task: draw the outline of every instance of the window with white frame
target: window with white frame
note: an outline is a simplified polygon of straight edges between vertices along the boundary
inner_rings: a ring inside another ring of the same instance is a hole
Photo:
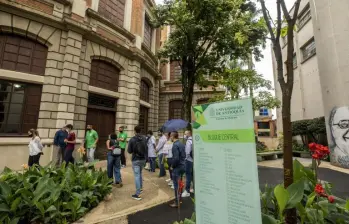
[[[316,54],[316,52],[315,39],[313,38],[301,48],[302,55],[303,61],[304,61]]]
[[[305,25],[311,18],[311,13],[309,3],[305,8],[301,14],[298,19],[298,28],[300,29],[305,26]]]
[[[262,116],[268,116],[269,114],[269,112],[267,108],[261,108],[259,112],[259,115]]]

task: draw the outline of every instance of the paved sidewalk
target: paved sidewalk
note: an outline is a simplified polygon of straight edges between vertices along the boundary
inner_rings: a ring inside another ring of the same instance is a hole
[[[167,185],[166,178],[158,178],[158,169],[156,173],[150,173],[144,169],[143,176],[143,189],[144,191],[142,195],[143,200],[137,201],[131,198],[131,195],[135,193],[134,177],[131,165],[129,163],[127,168],[121,170],[124,187],[120,188],[113,187],[112,195],[107,200],[102,202],[84,217],[76,223],[92,224],[97,223],[112,224],[110,223],[121,224],[128,224],[127,216],[142,210],[145,210],[152,207],[169,201],[174,198],[173,190]],[[95,166],[104,168],[106,167],[106,161],[101,161]]]
[[[279,168],[283,168],[283,159],[278,159],[276,160],[268,160],[260,162],[258,162],[258,166],[268,167]],[[344,173],[349,174],[349,169],[346,169],[334,166],[330,164],[330,162],[321,161],[320,168],[325,168]],[[300,162],[305,166],[310,166],[312,163],[312,159],[308,158],[294,158],[292,159],[296,159]]]

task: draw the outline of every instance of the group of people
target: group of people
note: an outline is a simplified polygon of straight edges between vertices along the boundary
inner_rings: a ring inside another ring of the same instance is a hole
[[[142,200],[141,195],[143,191],[143,183],[142,170],[149,164],[148,170],[151,172],[156,172],[156,159],[158,159],[159,173],[159,177],[166,176],[165,164],[167,163],[170,176],[170,179],[166,180],[174,190],[176,199],[170,206],[173,207],[178,207],[181,197],[190,197],[191,185],[193,181],[193,151],[192,134],[190,130],[184,132],[184,137],[186,141],[184,145],[180,140],[178,132],[164,133],[163,130],[159,130],[160,139],[157,144],[152,131],[148,131],[146,136],[142,135],[140,126],[134,127],[135,135],[129,140],[127,151],[132,155],[131,159],[135,182],[136,192],[131,196],[136,200]],[[112,132],[106,142],[107,154],[107,173],[109,178],[113,178],[116,187],[122,187],[121,168],[126,167],[126,157],[125,153],[127,144],[127,134],[124,130],[124,126],[120,126],[117,134]],[[56,147],[56,165],[60,166],[64,160],[66,164],[74,163],[73,153],[76,142],[76,134],[72,131],[73,126],[69,124],[57,131],[54,137],[54,144]],[[29,156],[28,165],[32,166],[35,164],[39,165],[40,156],[43,155],[43,146],[38,131],[32,128],[28,133],[31,137],[29,145]],[[84,141],[84,145],[86,149],[87,157],[88,162],[93,162],[95,153],[99,139],[97,131],[94,130],[92,125],[87,125],[87,129]],[[186,177],[185,191],[180,193],[179,182],[182,180],[184,173]]]

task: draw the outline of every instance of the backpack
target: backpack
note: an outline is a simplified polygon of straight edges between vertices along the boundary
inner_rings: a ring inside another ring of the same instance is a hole
[[[116,139],[111,139],[110,142],[111,148],[113,148],[112,155],[115,156],[120,156],[121,154],[121,150],[119,146],[119,141],[115,140]]]
[[[133,150],[134,155],[140,158],[145,158],[145,157],[147,150],[148,146],[147,148],[147,143],[144,139],[144,138],[140,136],[136,136],[135,139],[136,140],[135,143],[134,152]]]

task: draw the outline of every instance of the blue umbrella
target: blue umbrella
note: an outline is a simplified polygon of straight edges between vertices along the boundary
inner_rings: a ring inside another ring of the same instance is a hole
[[[176,131],[187,128],[187,127],[189,123],[187,121],[180,119],[171,119],[173,120],[168,120],[163,126],[162,128],[163,132],[171,132]]]

